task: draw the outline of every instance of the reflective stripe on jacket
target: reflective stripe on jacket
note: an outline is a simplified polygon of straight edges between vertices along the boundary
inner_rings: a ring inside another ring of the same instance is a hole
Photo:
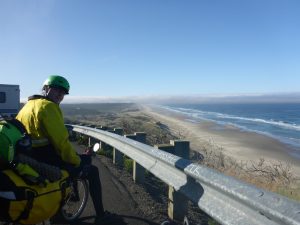
[[[39,147],[44,146],[50,144],[54,146],[55,150],[62,160],[68,163],[70,163],[78,167],[80,163],[80,157],[76,153],[76,152],[69,141],[69,135],[67,130],[64,124],[63,116],[59,105],[49,100],[42,96],[33,96],[23,107],[18,114],[16,118],[23,123],[31,137],[33,141],[33,147]]]

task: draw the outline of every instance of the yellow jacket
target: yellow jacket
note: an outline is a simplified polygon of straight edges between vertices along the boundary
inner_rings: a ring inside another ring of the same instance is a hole
[[[20,121],[23,123],[31,137],[32,141],[33,147],[39,147],[51,144],[54,146],[55,150],[62,160],[75,166],[79,166],[80,162],[80,157],[77,155],[68,138],[69,136],[68,132],[64,124],[63,116],[59,105],[49,100],[42,96],[35,95],[30,97],[29,100],[20,111],[16,117]]]

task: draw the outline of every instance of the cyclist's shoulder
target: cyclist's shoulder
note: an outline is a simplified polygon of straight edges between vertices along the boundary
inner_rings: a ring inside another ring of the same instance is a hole
[[[42,95],[33,95],[28,97],[28,100],[29,104],[31,102],[47,105],[56,105],[55,103],[48,98]]]
[[[48,111],[60,111],[59,105],[50,100],[46,97],[41,95],[33,95],[28,98],[28,104],[30,105],[40,112],[44,112],[46,113]]]

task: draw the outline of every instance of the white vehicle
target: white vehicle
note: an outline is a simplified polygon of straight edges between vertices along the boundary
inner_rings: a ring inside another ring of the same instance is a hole
[[[19,85],[1,84],[0,85],[0,117],[15,117],[18,112],[20,108],[20,90]]]

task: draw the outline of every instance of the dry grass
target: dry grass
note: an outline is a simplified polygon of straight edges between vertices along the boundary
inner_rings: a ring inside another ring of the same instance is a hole
[[[206,166],[217,170],[223,173],[237,178],[261,188],[274,192],[275,192],[295,200],[300,200],[300,180],[292,173],[292,169],[290,164],[284,163],[280,161],[268,161],[263,158],[258,161],[238,161],[230,157],[223,154],[223,147],[218,145],[211,140],[208,140],[207,143],[203,143],[202,149],[201,147],[200,152],[192,151],[192,160]]]

